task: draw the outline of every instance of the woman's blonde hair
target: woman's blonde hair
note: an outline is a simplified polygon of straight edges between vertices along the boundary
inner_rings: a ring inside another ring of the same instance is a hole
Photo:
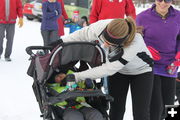
[[[132,42],[135,36],[136,30],[136,25],[134,19],[130,17],[125,18],[127,19],[115,19],[110,22],[107,27],[108,34],[109,32],[111,35],[116,37],[117,38],[122,38],[127,37],[125,38],[126,40],[121,44],[126,47],[127,46]]]

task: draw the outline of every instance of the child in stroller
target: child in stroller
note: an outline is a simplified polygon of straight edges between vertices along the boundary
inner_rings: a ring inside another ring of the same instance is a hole
[[[58,106],[56,107],[56,111],[58,111],[58,107],[64,110],[63,115],[63,120],[104,120],[104,119],[102,115],[99,111],[92,107],[87,103],[86,102],[84,97],[76,97],[76,98],[69,100],[68,100],[54,104],[54,106]],[[53,83],[49,84],[50,87],[59,93],[63,92],[69,89],[68,88],[68,87],[72,87],[70,86],[67,87],[66,82],[67,82],[65,77],[66,75],[65,73],[60,73],[55,76],[55,83]],[[74,86],[74,88],[78,88],[85,89],[85,85],[86,86],[84,81],[80,82],[76,83],[78,84],[73,84]],[[68,75],[71,76],[73,72],[72,70],[68,70],[67,75]],[[92,82],[91,82],[92,84],[94,83]],[[89,86],[94,86],[92,85],[91,85]],[[89,80],[88,78],[87,80]]]

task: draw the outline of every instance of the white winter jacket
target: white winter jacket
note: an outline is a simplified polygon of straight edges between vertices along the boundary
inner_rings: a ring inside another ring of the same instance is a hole
[[[118,60],[111,62],[108,61],[104,64],[100,66],[82,72],[78,72],[74,73],[77,80],[83,80],[86,78],[96,79],[99,78],[107,76],[112,75],[118,72],[122,74],[129,75],[134,75],[141,74],[143,73],[152,71],[152,68],[140,58],[137,55],[137,53],[144,52],[146,52],[150,57],[151,55],[146,46],[142,37],[139,33],[136,33],[135,37],[132,43],[127,47],[125,47],[123,48],[124,52],[122,56],[122,58],[129,62],[125,65],[123,64]],[[107,20],[101,20],[88,26],[81,29],[63,38],[63,42],[82,41],[88,41],[90,42],[95,40],[99,40],[100,43],[102,43],[99,38],[99,36],[101,33],[105,28],[112,20],[113,19],[109,19]]]

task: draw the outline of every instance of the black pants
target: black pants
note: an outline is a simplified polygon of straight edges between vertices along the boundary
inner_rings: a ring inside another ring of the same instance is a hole
[[[129,86],[130,84],[131,90],[133,110],[133,114],[134,120],[150,120],[150,102],[152,93],[153,83],[153,76],[152,72],[148,72],[146,73],[145,73],[137,75],[123,75],[119,73],[117,73],[109,78],[109,91],[111,96],[114,97],[114,102],[111,103],[110,112],[110,119],[113,120],[123,120],[124,113],[125,111],[126,99]]]
[[[179,103],[180,105],[180,82],[178,81],[176,81],[176,96]]]
[[[162,120],[166,117],[165,108],[164,110],[166,104],[167,105],[172,105],[174,104],[175,96],[175,78],[166,77],[157,75],[155,75],[154,80],[152,96],[151,107],[151,120]]]
[[[47,46],[56,41],[59,40],[58,33],[58,31],[54,30],[41,30],[41,34],[43,38],[44,46]]]

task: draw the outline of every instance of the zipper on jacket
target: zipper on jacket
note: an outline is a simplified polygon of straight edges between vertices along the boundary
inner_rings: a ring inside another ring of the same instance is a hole
[[[9,13],[10,5],[10,1],[8,0],[6,0],[5,5],[6,3],[5,7],[6,6],[5,10],[6,14],[6,21],[10,20],[9,19]]]

